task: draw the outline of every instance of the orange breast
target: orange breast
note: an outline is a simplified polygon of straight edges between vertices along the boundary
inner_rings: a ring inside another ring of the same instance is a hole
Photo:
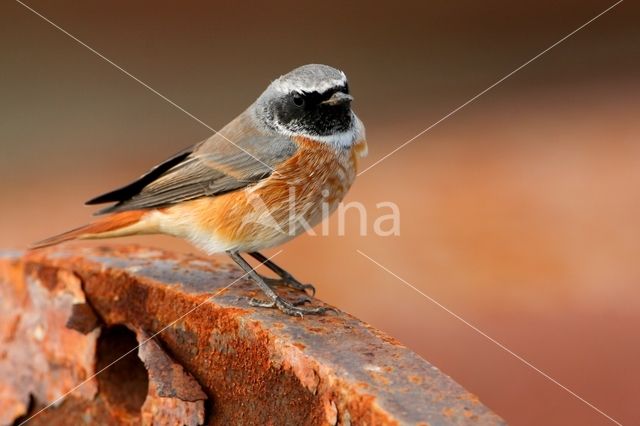
[[[304,223],[314,226],[337,207],[354,181],[356,173],[357,161],[362,145],[357,143],[352,149],[336,149],[329,145],[304,138],[296,138],[299,147],[296,154],[278,166],[271,176],[255,186],[216,197],[198,199],[176,206],[175,213],[191,217],[196,227],[202,232],[209,233],[216,238],[238,246],[239,251],[258,250],[279,244],[305,231]]]

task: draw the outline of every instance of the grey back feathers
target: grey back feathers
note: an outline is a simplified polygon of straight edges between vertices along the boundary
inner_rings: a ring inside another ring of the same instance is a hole
[[[90,200],[86,204],[97,204],[112,202],[116,204],[101,210],[97,214],[166,207],[176,203],[207,196],[215,196],[256,184],[271,175],[276,167],[296,153],[297,145],[292,141],[291,136],[311,136],[321,140],[337,135],[344,139],[352,139],[354,122],[359,122],[350,109],[347,80],[343,72],[329,66],[313,64],[300,67],[273,81],[257,101],[215,135],[183,151],[152,169],[137,180],[128,185]],[[339,91],[345,101],[332,103],[324,102]]]
[[[276,167],[296,152],[296,146],[291,139],[259,131],[247,113],[243,113],[215,135],[187,150],[188,155],[178,154],[179,161],[167,168],[157,177],[157,169],[163,169],[161,164],[131,184],[91,200],[86,204],[96,204],[106,202],[117,202],[112,206],[100,210],[98,214],[111,213],[123,211],[166,207],[173,204],[202,197],[219,195],[254,184],[271,175]],[[171,159],[165,163],[172,163]]]

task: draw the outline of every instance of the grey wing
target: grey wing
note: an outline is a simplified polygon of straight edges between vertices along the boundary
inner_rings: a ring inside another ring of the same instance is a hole
[[[271,175],[279,164],[292,156],[296,150],[296,144],[288,138],[257,130],[252,124],[251,119],[243,114],[215,135],[189,149],[182,152],[151,170],[136,181],[124,187],[92,199],[86,204],[97,204],[107,202],[117,203],[100,211],[97,214],[118,212],[122,211],[165,207],[180,202],[207,196],[216,196],[255,184]]]

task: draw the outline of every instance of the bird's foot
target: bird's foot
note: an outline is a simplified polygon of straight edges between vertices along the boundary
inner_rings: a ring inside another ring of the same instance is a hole
[[[334,308],[328,307],[322,307],[304,308],[299,306],[311,301],[308,297],[304,296],[293,301],[288,301],[279,296],[270,301],[266,301],[253,298],[249,300],[249,304],[254,307],[273,308],[277,308],[285,314],[293,316],[315,315],[322,314],[328,311],[338,312]]]

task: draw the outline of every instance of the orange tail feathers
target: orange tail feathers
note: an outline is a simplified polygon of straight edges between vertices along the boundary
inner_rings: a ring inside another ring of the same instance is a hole
[[[134,210],[117,213],[100,219],[94,222],[49,238],[45,239],[34,244],[29,248],[33,249],[42,248],[77,239],[91,239],[115,237],[135,234],[134,230],[128,233],[125,229],[139,222],[147,212],[140,210]]]

